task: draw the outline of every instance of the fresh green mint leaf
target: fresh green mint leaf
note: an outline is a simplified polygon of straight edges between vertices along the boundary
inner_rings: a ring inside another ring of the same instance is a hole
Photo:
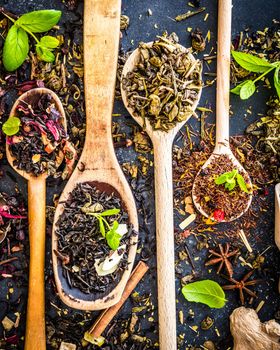
[[[120,209],[114,208],[112,209],[110,209],[103,212],[99,214],[102,216],[110,216],[118,214],[120,211]]]
[[[246,183],[242,175],[241,174],[237,174],[237,182],[241,190],[247,193],[249,193]]]
[[[240,91],[242,87],[242,86],[246,84],[248,80],[246,80],[244,81],[230,90],[230,92],[231,92],[237,95],[240,95]]]
[[[119,247],[121,239],[122,236],[120,234],[116,233],[114,229],[109,230],[106,235],[106,240],[108,245],[112,250],[116,250]]]
[[[51,63],[54,62],[55,58],[55,56],[50,49],[47,48],[42,46],[39,44],[37,44],[36,47],[36,52],[40,60]]]
[[[236,180],[234,179],[230,179],[230,181],[229,179],[225,185],[225,188],[229,190],[230,191],[234,189],[236,185]]]
[[[33,33],[40,33],[48,31],[55,25],[57,24],[61,17],[61,11],[53,10],[38,10],[40,11],[35,11],[22,15],[15,23],[16,25],[21,27],[24,29]]]
[[[222,184],[226,182],[228,178],[228,174],[230,173],[226,172],[228,173],[224,173],[217,178],[215,179],[215,183],[218,185]]]
[[[8,136],[12,136],[16,134],[19,130],[19,128],[21,124],[21,120],[17,117],[9,117],[9,119],[4,123],[2,127],[2,131]]]
[[[59,40],[57,38],[50,36],[43,36],[40,40],[40,46],[46,47],[46,48],[50,49],[54,49],[58,47],[59,45]]]
[[[212,308],[220,308],[224,307],[226,301],[224,292],[220,285],[214,281],[210,280],[204,280],[195,282],[186,285],[182,288],[182,292],[184,296],[188,301],[193,302],[202,303],[207,305]]]
[[[28,56],[29,46],[28,36],[26,32],[21,28],[15,25],[13,25],[10,29],[8,33],[4,44],[3,53],[3,63],[6,70],[10,72],[15,70],[20,67],[27,57]]]
[[[280,66],[279,64],[275,70],[274,75],[274,84],[279,100],[280,98],[280,81],[279,76],[280,70]]]
[[[243,100],[247,99],[253,95],[256,89],[255,83],[251,80],[247,80],[245,84],[241,87],[240,92],[240,98]]]
[[[263,73],[270,69],[273,65],[264,59],[258,57],[250,54],[237,51],[231,51],[233,57],[238,64],[243,68],[251,72],[262,73]]]

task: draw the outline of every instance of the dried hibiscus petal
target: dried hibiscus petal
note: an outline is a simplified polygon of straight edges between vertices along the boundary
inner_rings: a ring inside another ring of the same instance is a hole
[[[224,211],[220,209],[216,209],[213,213],[213,216],[214,220],[220,222],[224,220],[225,216],[225,215]]]

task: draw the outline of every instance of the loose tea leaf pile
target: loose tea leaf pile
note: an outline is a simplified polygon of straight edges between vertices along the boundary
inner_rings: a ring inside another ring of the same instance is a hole
[[[7,143],[12,156],[16,159],[12,162],[18,169],[23,170],[36,176],[45,172],[49,174],[54,174],[56,170],[58,162],[58,157],[63,157],[63,148],[67,146],[67,135],[61,120],[61,114],[57,109],[52,99],[51,95],[45,94],[36,103],[31,105],[22,100],[17,107],[17,117],[9,118],[3,126],[3,130],[7,135]]]
[[[87,215],[91,212],[100,213],[105,213],[111,211],[113,215],[109,215],[105,218],[109,224],[113,226],[115,221],[120,224],[128,224],[128,215],[122,207],[120,198],[113,193],[109,194],[88,183],[81,183],[76,186],[70,197],[64,205],[64,210],[59,219],[57,225],[56,234],[58,238],[58,249],[57,256],[62,262],[63,273],[70,287],[79,289],[86,294],[91,293],[95,293],[96,298],[101,294],[106,295],[116,286],[128,265],[127,254],[130,244],[130,235],[135,233],[130,226],[128,232],[121,237],[121,249],[116,251],[118,255],[123,255],[114,273],[109,274],[102,276],[98,274],[96,262],[98,258],[98,265],[102,263],[107,257],[112,256],[112,251],[104,238],[100,225],[100,219],[95,215]],[[117,213],[115,208],[121,209]]]
[[[193,112],[193,107],[198,99],[199,92],[202,86],[201,75],[201,64],[199,60],[191,59],[188,51],[183,49],[178,43],[178,38],[174,32],[169,36],[165,35],[161,37],[151,45],[143,43],[139,44],[140,59],[138,63],[133,71],[128,73],[122,80],[122,87],[126,92],[129,104],[135,114],[143,118],[147,118],[154,129],[158,130],[167,131],[171,129],[179,122],[186,120]]]
[[[226,188],[223,183],[220,186],[217,182],[221,175],[227,173],[231,173],[235,168],[231,159],[226,155],[217,155],[214,162],[210,163],[207,167],[201,170],[198,175],[194,189],[194,195],[207,215],[215,220],[215,221],[232,220],[238,216],[242,212],[246,209],[248,203],[250,187],[249,186],[249,176],[244,172],[238,172],[243,178],[242,186],[247,186],[247,192],[242,189],[241,186],[235,187]],[[231,181],[235,181],[232,177]]]

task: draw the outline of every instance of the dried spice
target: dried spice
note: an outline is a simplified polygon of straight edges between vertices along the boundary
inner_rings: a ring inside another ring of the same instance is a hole
[[[122,87],[126,92],[128,100],[128,104],[136,114],[143,118],[145,123],[145,118],[147,118],[154,129],[157,130],[167,131],[174,127],[177,123],[185,120],[193,113],[193,106],[197,100],[202,85],[201,76],[201,63],[197,60],[192,60],[189,55],[188,51],[184,51],[178,44],[178,38],[174,32],[168,37],[166,33],[150,46],[144,43],[139,43],[140,58],[133,71],[128,73],[122,80]]]
[[[214,182],[219,176],[227,172],[232,172],[235,168],[233,162],[227,155],[215,155],[215,160],[212,162],[198,173],[195,185],[193,189],[194,196],[207,215],[217,221],[227,220],[226,221],[232,220],[245,210],[247,206],[250,194],[236,187],[231,192],[222,185],[218,185]],[[249,186],[250,181],[248,176],[245,172],[239,171],[245,181],[246,185],[248,188],[248,192],[252,190]],[[215,211],[218,211],[224,213],[223,217]],[[238,213],[236,210],[238,207]]]
[[[215,256],[213,259],[211,259],[205,263],[205,266],[209,266],[214,265],[219,263],[219,266],[217,272],[219,274],[222,269],[224,265],[230,277],[232,277],[233,273],[233,270],[232,265],[229,259],[229,258],[234,256],[238,253],[238,249],[231,251],[230,250],[230,244],[228,243],[227,242],[224,248],[221,244],[218,245],[219,249],[219,253],[214,250],[210,249],[209,252],[210,253]]]
[[[239,291],[239,295],[242,306],[245,303],[244,292],[248,294],[252,297],[256,298],[257,296],[253,291],[248,288],[248,286],[253,286],[263,281],[259,279],[253,280],[249,280],[249,279],[254,272],[254,270],[247,272],[247,274],[239,281],[238,281],[231,277],[232,278],[226,278],[233,284],[223,286],[221,287],[225,290],[231,290],[238,289]]]
[[[106,242],[100,221],[99,215],[107,211],[106,221],[112,230],[116,222],[120,225],[128,225],[128,215],[122,208],[120,198],[113,193],[107,193],[98,189],[94,186],[88,183],[82,183],[77,185],[69,198],[64,205],[64,210],[59,219],[57,225],[56,234],[58,238],[58,249],[57,256],[62,261],[63,273],[70,287],[79,289],[85,293],[95,293],[105,295],[109,293],[116,285],[119,281],[123,272],[128,267],[127,254],[130,244],[130,235],[134,233],[131,226],[127,232],[118,232],[121,236],[121,247],[113,252]],[[116,214],[115,208],[120,208]],[[90,215],[95,212],[97,215]],[[109,215],[110,210],[113,214]]]
[[[197,28],[196,30],[191,33],[191,40],[192,48],[196,51],[204,51],[206,46],[206,43],[201,31]]]
[[[51,95],[45,94],[40,97],[39,101],[31,105],[21,100],[17,108],[17,118],[21,125],[15,131],[12,136],[7,136],[7,142],[10,151],[14,159],[13,163],[19,170],[23,170],[36,176],[46,172],[50,175],[54,174],[56,170],[59,158],[62,157],[62,149],[67,139],[67,135],[62,123],[62,118],[53,101]],[[9,124],[10,117],[7,122],[2,126],[5,133],[5,125]]]

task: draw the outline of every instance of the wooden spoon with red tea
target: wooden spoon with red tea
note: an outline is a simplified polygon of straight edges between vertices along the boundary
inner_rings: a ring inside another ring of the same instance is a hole
[[[248,174],[233,154],[229,145],[229,99],[230,77],[230,57],[231,35],[231,14],[232,0],[219,0],[218,17],[218,41],[217,64],[217,80],[216,103],[216,142],[214,151],[197,175],[193,185],[193,189],[192,193],[195,206],[204,216],[208,217],[209,215],[203,209],[195,193],[198,182],[203,181],[202,175],[202,171],[210,165],[215,165],[220,156],[227,156],[233,164],[234,169],[237,169],[239,173],[243,175],[244,179],[247,179],[247,187],[252,189],[252,184]],[[246,198],[245,209],[239,212],[238,213],[239,208],[236,208],[237,213],[232,220],[236,219],[244,214],[251,204],[252,194],[250,193]]]
[[[64,209],[63,202],[67,200],[78,183],[90,183],[109,194],[113,191],[121,198],[123,206],[128,214],[130,223],[137,232],[138,228],[138,220],[136,207],[132,193],[118,162],[113,147],[111,124],[118,54],[121,0],[84,0],[84,79],[86,114],[86,136],[84,148],[80,159],[60,198],[55,214],[52,237],[53,263],[54,274],[57,288],[60,297],[64,303],[73,308],[87,310],[100,310],[116,304],[120,299],[132,269],[137,247],[137,236],[131,236],[131,243],[128,253],[128,269],[124,271],[120,281],[117,285],[108,295],[101,297],[91,294],[84,294],[76,288],[70,288],[63,274],[61,263],[55,253],[58,249],[56,230],[58,226],[57,222]]]
[[[6,146],[7,158],[12,168],[28,181],[28,209],[29,231],[30,253],[28,298],[25,343],[25,350],[31,349],[42,350],[46,349],[45,320],[45,293],[44,284],[45,276],[44,272],[45,254],[46,218],[46,183],[47,173],[45,172],[37,176],[35,176],[23,170],[19,170],[14,164],[15,159],[11,154],[8,143]],[[64,110],[60,100],[56,94],[50,90],[45,88],[38,88],[27,91],[19,97],[13,106],[9,117],[14,117],[18,115],[17,107],[23,100],[25,104],[36,106],[37,102],[44,94],[50,95],[56,107],[62,118],[61,123],[66,131],[66,122]],[[64,158],[59,156],[56,161],[57,168]]]
[[[150,122],[147,118],[143,119],[129,104],[127,92],[121,83],[121,91],[124,104],[128,111],[140,126],[144,127],[152,141],[154,148],[155,189],[156,223],[157,263],[158,298],[159,316],[159,329],[160,349],[165,350],[176,350],[177,337],[176,332],[176,304],[175,281],[174,250],[174,230],[173,207],[173,191],[172,168],[172,147],[174,139],[178,132],[193,113],[198,103],[201,93],[201,87],[199,90],[196,99],[191,107],[190,113],[185,120],[178,123],[168,131],[154,130]],[[125,64],[122,74],[122,81],[125,79],[128,73],[133,71],[138,64],[140,59],[140,50],[136,49],[129,57]],[[187,53],[190,60],[195,64],[197,63],[195,59],[187,49],[180,45],[176,44],[182,51]],[[152,42],[145,45],[152,46]]]

